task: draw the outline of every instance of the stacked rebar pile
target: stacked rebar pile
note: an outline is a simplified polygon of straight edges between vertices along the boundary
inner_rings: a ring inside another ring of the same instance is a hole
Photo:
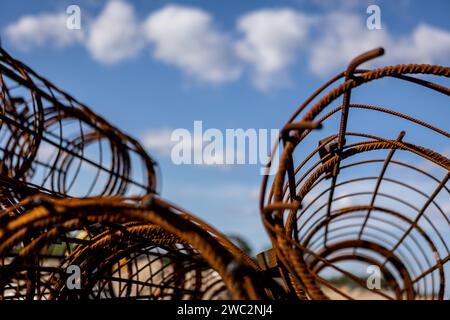
[[[299,107],[282,130],[280,141],[282,151],[275,177],[264,176],[260,204],[262,219],[273,245],[273,249],[259,256],[257,263],[218,231],[199,219],[159,197],[157,193],[156,164],[137,142],[0,48],[0,299],[303,299],[358,298],[355,289],[347,290],[349,282],[375,297],[387,299],[450,299],[450,290],[448,285],[450,233],[449,190],[450,160],[435,147],[448,145],[448,128],[439,128],[397,110],[371,105],[351,103],[351,93],[386,78],[394,78],[447,97],[450,89],[433,81],[450,77],[450,68],[430,65],[400,65],[371,70],[358,69],[359,65],[384,53],[382,49],[373,50],[354,59],[347,68],[320,88]],[[364,268],[378,268],[383,286],[370,287],[360,271]],[[380,128],[374,118],[382,120],[390,129]]]
[[[357,69],[359,65],[383,54],[383,49],[379,47],[354,59],[347,68],[320,88],[297,109],[282,130],[282,153],[277,173],[269,189],[269,178],[264,179],[260,205],[264,224],[272,240],[276,257],[287,287],[301,299],[356,298],[355,292],[371,293],[370,298],[393,299],[450,299],[450,288],[448,284],[450,233],[449,191],[450,160],[432,148],[448,149],[450,135],[447,128],[439,128],[397,110],[373,105],[351,103],[352,92],[364,89],[390,77],[418,87],[418,92],[426,95],[430,89],[438,95],[450,96],[450,89],[432,81],[450,77],[450,68],[430,65],[399,65],[370,70]],[[382,277],[382,286],[374,287],[367,281],[366,269],[370,272],[374,270]],[[376,95],[381,96],[386,93],[380,84]],[[438,109],[432,117],[439,119]],[[446,104],[438,107],[449,108],[448,100]]]

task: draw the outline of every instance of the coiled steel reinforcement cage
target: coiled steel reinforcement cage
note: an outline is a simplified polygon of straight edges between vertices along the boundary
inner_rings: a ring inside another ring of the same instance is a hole
[[[299,106],[282,130],[280,141],[282,149],[279,162],[273,158],[270,165],[278,165],[276,176],[264,177],[260,202],[262,218],[273,244],[273,251],[287,287],[301,299],[349,299],[361,297],[387,299],[450,299],[450,253],[450,200],[449,119],[441,119],[447,113],[450,89],[442,84],[450,77],[450,67],[412,64],[391,66],[370,70],[359,69],[359,65],[383,54],[385,50],[378,48],[356,57],[344,71],[323,85]],[[390,84],[394,81],[402,81],[405,86],[416,86],[409,99],[420,99],[426,118],[446,126],[441,128],[415,118],[415,114],[404,114],[393,106],[383,107],[352,102],[351,97],[360,91],[359,100],[389,100],[383,82]],[[436,96],[442,104],[434,107],[428,103],[430,94]]]
[[[19,61],[0,49],[0,290],[0,299],[221,299],[226,298],[243,299],[274,298],[284,294],[280,286],[260,272],[260,267],[240,249],[203,221],[160,198],[156,193],[156,164],[136,140],[125,134],[88,108]],[[70,277],[75,269],[81,274],[77,280]]]
[[[350,102],[350,97],[374,83],[385,82],[388,77],[421,87],[415,94],[426,103],[430,93],[443,97],[441,109],[447,107],[450,90],[438,82],[450,77],[450,68],[427,65],[399,65],[370,70],[357,69],[359,65],[382,54],[383,49],[375,49],[354,59],[347,69],[321,87],[299,107],[281,131],[282,152],[279,161],[271,161],[277,172],[274,177],[264,176],[260,204],[262,218],[273,245],[268,266],[280,272],[265,272],[267,260],[259,265],[221,234],[203,221],[156,196],[155,163],[137,142],[4,51],[0,50],[1,113],[0,118],[0,299],[286,299],[358,298],[367,290],[370,298],[399,299],[449,299],[449,193],[448,120],[440,118],[439,107],[425,113],[425,120],[440,120],[441,126],[432,125],[400,110]],[[71,265],[78,267],[81,273],[80,289],[74,290],[69,286]],[[380,273],[380,283],[367,281],[365,271]],[[284,288],[277,285],[276,276],[281,276]],[[333,106],[341,96],[343,102]]]

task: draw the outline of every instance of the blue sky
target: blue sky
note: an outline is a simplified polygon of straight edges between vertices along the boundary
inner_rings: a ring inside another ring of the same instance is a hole
[[[446,1],[293,1],[94,1],[2,1],[0,13],[0,33],[4,48],[131,135],[138,137],[161,166],[160,189],[163,196],[205,219],[223,232],[241,234],[258,252],[269,245],[261,224],[258,209],[258,197],[261,179],[258,165],[245,165],[229,167],[211,166],[177,166],[171,163],[167,148],[171,130],[178,128],[192,129],[194,120],[202,120],[205,128],[280,128],[305,97],[329,77],[342,69],[351,58],[364,50],[383,45],[387,51],[385,57],[374,62],[372,66],[403,62],[450,64],[450,2]],[[371,95],[363,97],[381,105],[393,100],[402,107],[429,118],[421,103],[426,99],[442,107],[446,100],[427,94],[422,102],[405,99],[412,89],[401,89],[392,84],[383,96]],[[65,29],[65,10],[69,4],[78,4],[81,10],[81,31]],[[368,4],[378,4],[381,9],[382,30],[368,30],[365,25]],[[439,119],[425,119],[448,131],[449,107]],[[436,150],[445,151],[446,146],[436,142]],[[363,91],[355,95],[355,100],[364,95]]]

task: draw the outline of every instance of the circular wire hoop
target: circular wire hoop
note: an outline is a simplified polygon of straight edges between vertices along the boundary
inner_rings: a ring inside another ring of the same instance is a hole
[[[359,65],[383,54],[383,48],[377,48],[355,58],[345,71],[333,78],[320,88],[298,108],[281,131],[280,139],[281,151],[279,160],[273,156],[270,165],[277,169],[275,177],[264,176],[260,204],[263,222],[270,236],[287,287],[303,299],[450,299],[450,288],[448,284],[450,233],[449,191],[450,161],[448,157],[449,138],[448,127],[440,128],[396,109],[352,102],[351,96],[367,98],[372,87],[378,90],[374,100],[381,100],[379,95],[384,95],[383,82],[401,81],[408,85],[418,86],[417,93],[430,97],[430,90],[445,103],[439,108],[447,108],[450,89],[434,81],[444,81],[450,77],[450,67],[411,64],[391,66],[370,70],[357,69]],[[439,119],[438,114],[433,114],[433,119]]]
[[[272,279],[266,278],[257,264],[229,240],[200,219],[157,197],[156,186],[156,164],[137,141],[122,132],[85,106],[0,48],[0,299],[197,299],[266,299],[283,296],[285,291]]]
[[[0,233],[0,259],[1,265],[0,298],[5,299],[145,299],[268,299],[283,295],[283,290],[272,279],[265,279],[256,263],[222,235],[200,220],[157,197],[134,199],[125,198],[57,199],[42,195],[37,195],[24,200],[20,205],[28,209],[18,215],[14,215],[15,209],[3,212]]]
[[[0,48],[0,174],[1,181],[0,204],[5,208],[36,192],[40,192],[60,197],[82,197],[128,195],[144,195],[156,192],[156,164],[136,140],[125,134],[87,107],[21,62],[11,57],[7,52]]]
[[[0,299],[276,299],[294,298],[303,299],[450,299],[449,275],[450,199],[449,121],[436,110],[411,114],[394,106],[380,107],[375,104],[353,103],[362,91],[365,102],[375,86],[377,101],[390,101],[382,84],[393,80],[414,87],[414,91],[406,91],[431,108],[430,93],[447,108],[450,88],[438,82],[449,81],[450,67],[411,64],[385,67],[371,70],[359,69],[359,65],[383,54],[385,50],[377,48],[355,58],[344,72],[337,75],[312,94],[294,113],[282,129],[280,137],[281,156],[274,152],[269,167],[276,172],[275,176],[264,176],[260,201],[262,220],[272,242],[271,256],[278,274],[268,272],[223,235],[200,219],[156,196],[156,164],[136,141],[1,49],[0,56]],[[281,276],[284,287],[279,285],[274,276]]]

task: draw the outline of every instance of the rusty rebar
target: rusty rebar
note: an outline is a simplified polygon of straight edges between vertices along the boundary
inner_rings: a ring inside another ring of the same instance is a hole
[[[279,267],[291,276],[283,278],[287,288],[301,288],[295,291],[299,298],[318,299],[338,298],[353,299],[366,294],[373,298],[392,299],[449,299],[450,289],[446,275],[450,269],[450,221],[447,203],[450,198],[448,183],[450,172],[450,162],[448,156],[422,144],[439,140],[447,147],[450,136],[447,128],[439,128],[415,117],[393,109],[351,102],[351,92],[371,81],[377,81],[389,77],[424,87],[444,96],[450,96],[450,89],[428,79],[450,78],[450,67],[412,64],[391,66],[370,70],[357,69],[359,65],[384,53],[382,47],[368,52],[354,59],[345,71],[333,78],[315,92],[295,111],[284,128],[299,127],[288,136],[280,135],[282,150],[276,176],[271,180],[267,175],[263,180],[260,204],[262,219],[272,241]],[[368,288],[364,267],[377,266],[381,272],[383,288]],[[382,128],[373,126],[369,119],[389,120],[389,127],[398,129],[397,137],[387,136]],[[339,130],[335,133],[321,133],[328,128],[335,128],[337,121]],[[379,174],[374,176],[366,173],[379,165]],[[333,107],[333,103],[342,96],[342,105]],[[367,123],[361,121],[361,112],[365,112]],[[358,118],[352,119],[352,113],[359,111]],[[427,79],[417,78],[421,74],[428,75]],[[352,292],[348,287],[357,287]],[[293,159],[300,159],[294,164]]]

